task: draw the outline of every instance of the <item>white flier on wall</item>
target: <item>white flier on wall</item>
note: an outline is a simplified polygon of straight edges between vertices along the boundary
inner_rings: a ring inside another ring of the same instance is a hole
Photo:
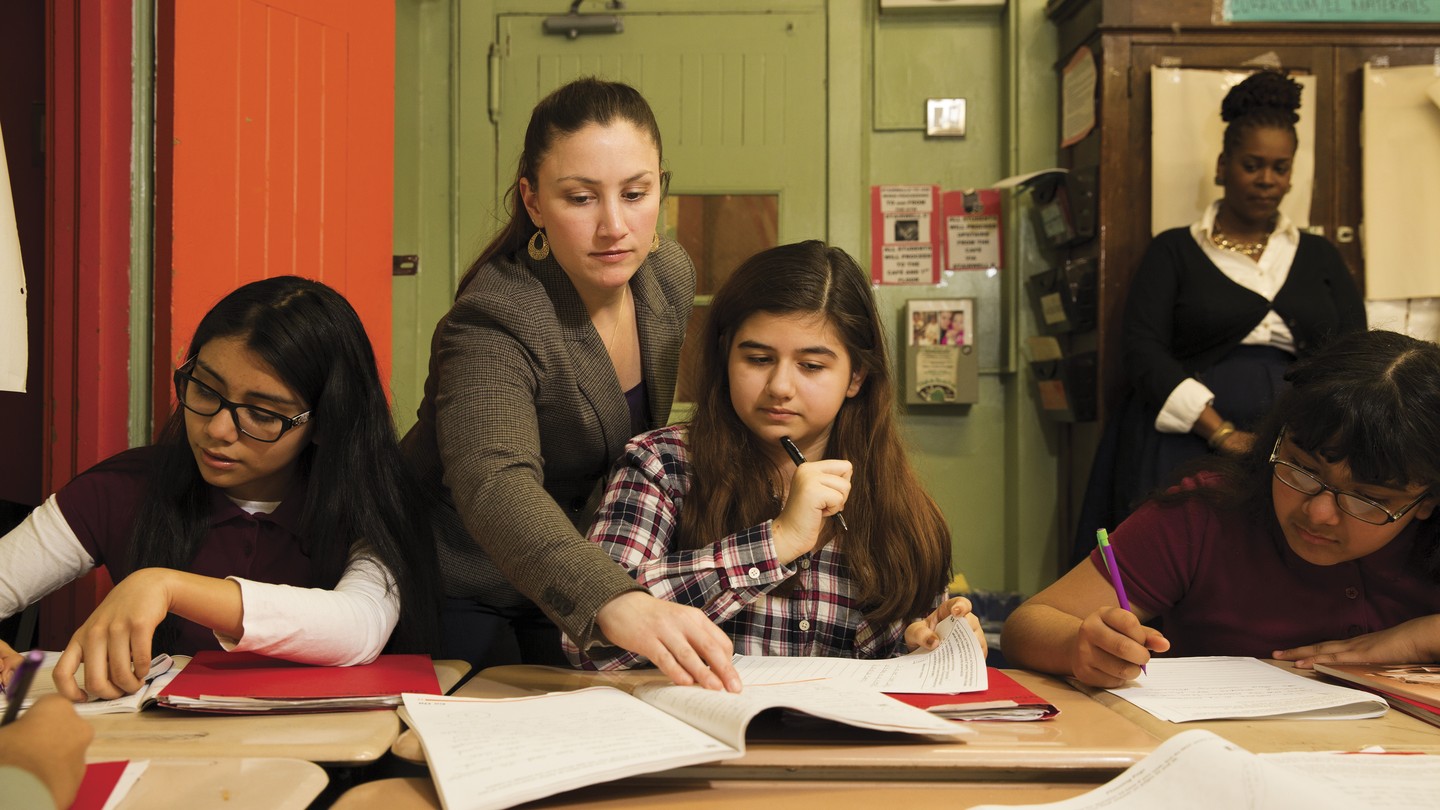
[[[3,132],[0,132],[0,391],[25,392],[28,363],[28,353],[26,301],[27,294],[8,168],[3,145]]]

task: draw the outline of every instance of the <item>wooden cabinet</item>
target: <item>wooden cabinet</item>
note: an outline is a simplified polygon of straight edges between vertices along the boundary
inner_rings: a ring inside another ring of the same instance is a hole
[[[1059,164],[1073,170],[1096,168],[1098,177],[1096,199],[1098,225],[1094,239],[1068,249],[1069,260],[1092,259],[1097,267],[1097,324],[1095,332],[1069,337],[1069,352],[1097,350],[1100,420],[1124,392],[1127,382],[1120,358],[1120,329],[1127,288],[1150,237],[1150,172],[1151,68],[1252,69],[1258,64],[1277,64],[1293,72],[1313,74],[1316,80],[1315,174],[1310,227],[1334,241],[1362,286],[1365,272],[1358,235],[1363,218],[1360,149],[1361,74],[1365,64],[1407,65],[1440,64],[1440,24],[1226,24],[1220,18],[1221,0],[1050,0],[1046,13],[1058,29],[1060,71],[1080,47],[1088,47],[1096,59],[1096,126],[1082,141],[1059,150]],[[1083,490],[1100,423],[1066,427],[1067,461],[1062,466],[1062,482],[1075,504]],[[1062,517],[1069,526],[1074,515]]]

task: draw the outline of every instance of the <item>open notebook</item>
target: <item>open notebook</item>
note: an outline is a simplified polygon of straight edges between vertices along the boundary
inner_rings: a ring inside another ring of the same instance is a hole
[[[738,757],[743,753],[746,729],[755,717],[768,709],[788,709],[866,729],[917,734],[954,736],[972,734],[973,730],[899,702],[871,688],[837,679],[747,685],[742,693],[715,692],[694,686],[650,685],[637,687],[633,695],[607,686],[521,698],[482,699],[405,694],[405,708],[421,742],[445,810],[487,810],[506,807],[583,786],[634,775]]]
[[[87,715],[137,712],[146,706],[154,703],[156,694],[174,678],[184,661],[183,656],[178,666],[170,656],[162,654],[152,660],[145,687],[133,694],[111,700],[93,700],[74,705],[78,714]],[[53,671],[61,656],[60,652],[51,651],[45,653],[45,660],[35,675],[28,693],[22,704],[22,711],[29,708],[39,698],[56,692],[53,677]],[[76,676],[76,683],[84,690],[84,665],[80,664]],[[0,711],[4,708],[6,701],[0,694]]]

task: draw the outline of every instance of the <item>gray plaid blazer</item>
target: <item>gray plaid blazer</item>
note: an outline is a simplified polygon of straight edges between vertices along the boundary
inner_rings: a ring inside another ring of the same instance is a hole
[[[401,442],[421,478],[440,492],[443,502],[438,550],[447,596],[468,596],[498,607],[513,607],[530,599],[583,649],[594,641],[594,616],[607,601],[639,586],[599,546],[584,539],[609,470],[631,435],[630,415],[611,362],[579,296],[553,257],[538,263],[523,255],[496,261],[481,269],[435,328],[424,399],[418,411],[418,421]],[[696,288],[694,265],[677,243],[663,240],[631,279],[653,428],[669,421],[680,351]]]

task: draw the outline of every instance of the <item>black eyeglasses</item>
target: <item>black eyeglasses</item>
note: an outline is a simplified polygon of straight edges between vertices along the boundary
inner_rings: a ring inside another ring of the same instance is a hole
[[[278,441],[288,430],[306,423],[311,419],[313,411],[308,411],[292,417],[283,415],[264,408],[234,403],[195,378],[188,370],[193,364],[193,358],[174,373],[177,398],[186,409],[200,416],[215,416],[222,408],[229,411],[236,426],[240,432],[261,442],[272,443]]]
[[[1334,495],[1337,507],[1346,514],[1368,524],[1375,525],[1385,525],[1397,521],[1431,495],[1428,491],[1398,511],[1393,513],[1384,506],[1359,494],[1341,491],[1321,481],[1315,474],[1296,465],[1278,458],[1278,451],[1285,434],[1282,429],[1269,460],[1275,477],[1284,484],[1306,496],[1315,496],[1327,490]]]

